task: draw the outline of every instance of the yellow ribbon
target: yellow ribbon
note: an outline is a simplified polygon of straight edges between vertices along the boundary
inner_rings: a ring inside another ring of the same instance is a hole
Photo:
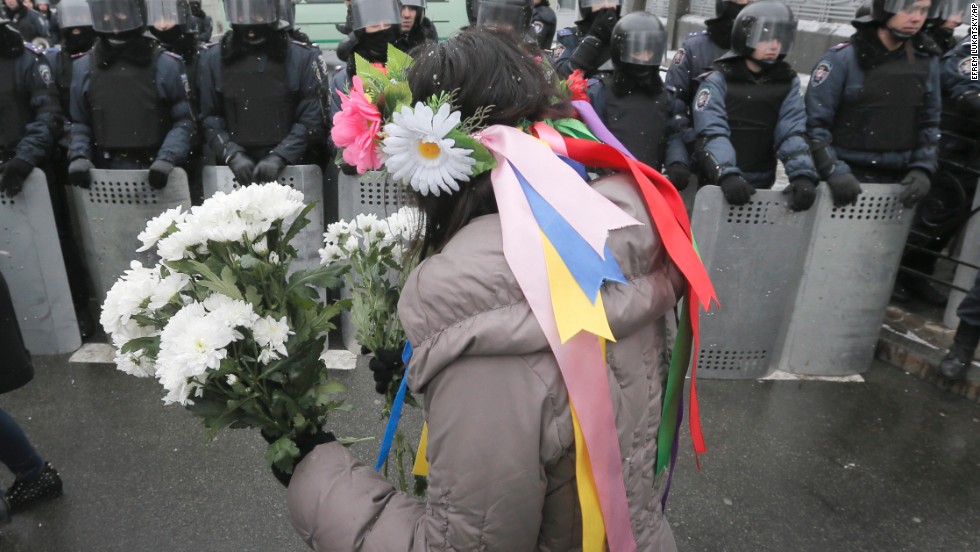
[[[575,410],[570,403],[570,409],[572,418],[576,453],[576,479],[582,516],[583,532],[583,552],[605,552],[605,528],[599,502],[596,486],[593,477],[588,452]]]
[[[572,274],[554,246],[543,232],[541,233],[555,319],[562,344],[582,330],[609,340],[615,341],[606,316],[601,294],[597,295],[596,303],[592,303]]]
[[[426,458],[427,438],[427,421],[423,426],[421,435],[412,472],[412,475],[428,477],[429,465]]]

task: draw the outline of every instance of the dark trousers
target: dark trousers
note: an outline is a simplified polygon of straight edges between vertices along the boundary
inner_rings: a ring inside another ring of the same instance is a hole
[[[965,323],[975,327],[980,327],[980,272],[979,270],[977,276],[973,285],[957,309],[957,316]]]
[[[18,423],[2,409],[0,409],[0,446],[0,460],[17,478],[34,479],[41,475],[44,467],[43,459],[37,452]],[[2,489],[0,489],[0,495],[2,495]]]

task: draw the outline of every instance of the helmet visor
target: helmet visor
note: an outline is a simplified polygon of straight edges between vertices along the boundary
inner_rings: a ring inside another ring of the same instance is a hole
[[[426,7],[426,0],[399,0],[400,7],[411,6],[420,8],[424,10]]]
[[[480,2],[477,20],[477,26],[503,30],[523,34],[527,29],[530,23],[530,5],[525,6],[485,0]]]
[[[351,4],[353,26],[355,30],[381,25],[401,25],[400,8],[395,0],[353,0]]]
[[[966,19],[966,12],[970,2],[967,0],[934,0],[936,4],[935,7],[935,18],[943,20],[954,20],[962,22]]]
[[[92,15],[88,5],[84,0],[62,0],[58,7],[57,13],[60,26],[63,28],[69,28],[89,26],[93,25]]]
[[[113,33],[129,31],[141,28],[145,25],[140,7],[135,0],[89,0],[89,6],[94,30],[98,32]]]
[[[186,25],[189,19],[189,6],[185,0],[147,0],[148,24],[160,30],[166,30],[175,26],[182,26]]]
[[[286,28],[292,29],[295,24],[295,7],[294,0],[279,0],[279,18],[286,24]]]
[[[226,14],[229,21],[232,25],[252,25],[275,24],[278,20],[277,7],[276,0],[224,0]]]
[[[920,2],[918,7],[916,4],[916,0],[884,0],[883,4],[883,8],[886,13],[893,14],[901,12],[912,13],[919,10],[925,16],[929,16],[930,7]]]
[[[661,63],[666,47],[667,37],[665,31],[646,30],[648,31],[636,31],[625,34],[623,38],[619,57],[622,62],[636,65],[651,66],[657,66]]]
[[[589,8],[587,9],[600,8],[614,8],[621,5],[621,0],[579,0],[579,5],[581,9]]]
[[[779,47],[779,55],[786,55],[791,49],[796,35],[796,21],[788,21],[782,18],[776,19],[762,17],[753,21],[752,27],[746,35],[746,44],[749,48],[756,49],[760,47]]]

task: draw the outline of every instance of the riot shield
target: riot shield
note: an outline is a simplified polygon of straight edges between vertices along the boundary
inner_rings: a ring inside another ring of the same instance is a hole
[[[306,203],[317,202],[317,207],[313,208],[308,215],[310,222],[296,237],[293,244],[299,255],[293,266],[298,269],[310,269],[319,266],[320,260],[318,250],[323,247],[323,177],[321,169],[315,165],[298,165],[286,167],[277,180],[280,184],[292,187],[302,192]],[[219,191],[229,193],[240,187],[231,170],[225,166],[204,166],[203,171],[203,190],[205,200]]]
[[[962,232],[958,249],[954,256],[959,259],[975,265],[980,264],[980,211],[970,217]],[[944,323],[947,327],[955,329],[960,324],[956,311],[966,294],[955,289],[951,289],[944,316]],[[958,265],[955,272],[953,281],[954,285],[964,289],[970,289],[975,281],[977,270],[963,265]],[[975,193],[971,211],[977,210],[980,206],[980,193]]]
[[[25,343],[30,352],[37,355],[69,353],[81,347],[81,340],[45,176],[41,170],[34,169],[25,183],[23,191],[12,199],[0,193],[0,269],[8,284]]]
[[[716,289],[720,307],[700,316],[700,347],[698,353],[698,375],[703,378],[744,379],[765,377],[775,369],[775,355],[780,329],[786,322],[802,271],[804,257],[814,222],[815,207],[803,212],[792,212],[787,205],[787,196],[780,191],[758,190],[747,205],[733,207],[725,199],[719,186],[706,186],[697,192],[692,219],[692,228],[704,263]]]
[[[862,184],[863,191],[855,205],[837,208],[833,206],[828,189],[824,186],[818,187],[818,199],[811,211],[815,211],[815,222],[805,261],[805,267],[779,353],[779,369],[792,373],[822,376],[837,376],[858,374],[867,370],[872,362],[883,320],[915,210],[904,208],[899,198],[901,184]]]
[[[161,190],[155,190],[148,184],[148,170],[91,170],[91,188],[72,187],[72,200],[79,224],[81,244],[99,303],[103,302],[108,291],[122,273],[130,267],[131,261],[138,260],[145,266],[152,266],[159,260],[151,251],[136,253],[141,244],[136,236],[145,229],[146,222],[168,209],[179,206],[189,209],[191,205],[186,172],[178,168],[170,174],[167,186]]]

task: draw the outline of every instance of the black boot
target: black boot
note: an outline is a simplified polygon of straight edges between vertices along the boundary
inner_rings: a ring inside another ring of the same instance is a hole
[[[926,278],[916,275],[909,275],[902,278],[904,286],[908,293],[927,304],[934,306],[945,306],[948,300],[948,296],[939,290]]]
[[[973,326],[961,320],[955,335],[953,344],[948,353],[939,366],[940,373],[946,378],[953,381],[962,379],[966,374],[971,364],[980,340],[980,326]]]
[[[59,474],[49,463],[45,463],[44,469],[38,477],[32,480],[17,478],[5,495],[10,508],[11,512],[15,513],[34,504],[61,496],[63,486]]]

